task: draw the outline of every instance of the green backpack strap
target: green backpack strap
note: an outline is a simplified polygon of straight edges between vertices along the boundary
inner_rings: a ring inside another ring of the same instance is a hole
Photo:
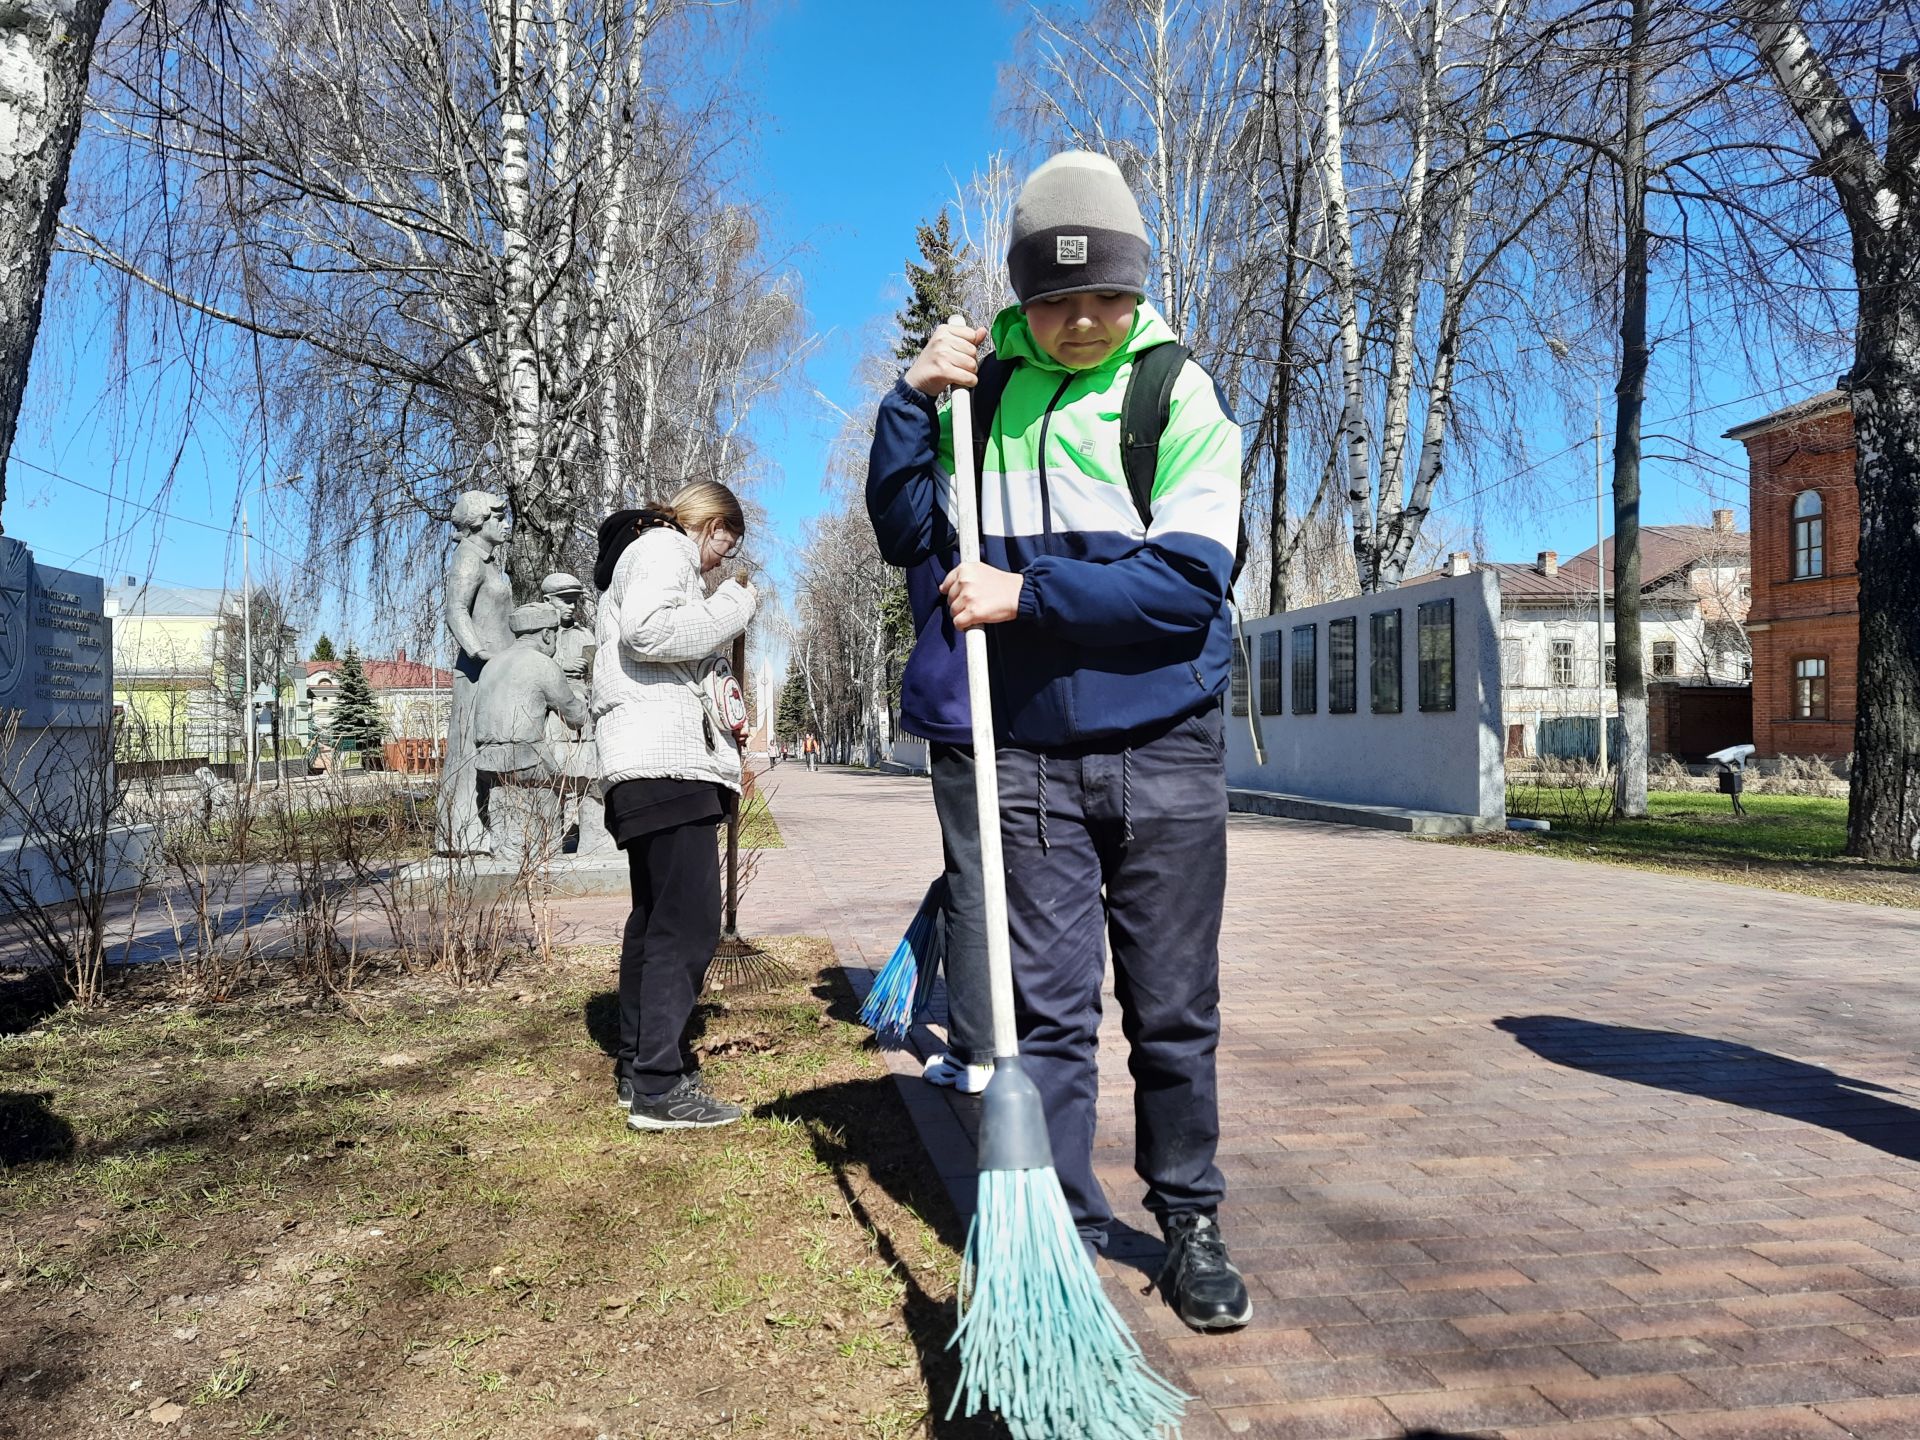
[[[1141,353],[1134,359],[1121,410],[1123,472],[1143,526],[1150,527],[1160,442],[1169,420],[1173,388],[1192,351],[1177,342],[1165,342]]]

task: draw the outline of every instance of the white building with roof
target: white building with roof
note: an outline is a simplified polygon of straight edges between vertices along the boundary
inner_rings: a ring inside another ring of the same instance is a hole
[[[1608,539],[1597,563],[1593,546],[1562,563],[1554,551],[1540,551],[1533,563],[1478,562],[1456,553],[1446,574],[1488,569],[1500,579],[1502,704],[1509,756],[1592,754],[1597,714],[1604,712],[1618,729],[1614,685],[1613,543]],[[1704,686],[1742,686],[1751,680],[1751,660],[1744,628],[1751,590],[1748,536],[1736,529],[1733,510],[1715,510],[1712,526],[1646,526],[1642,528],[1641,623],[1648,682]],[[1600,607],[1600,579],[1607,581],[1604,614]]]

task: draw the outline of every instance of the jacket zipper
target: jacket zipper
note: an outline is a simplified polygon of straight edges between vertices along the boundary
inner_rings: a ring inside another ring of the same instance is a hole
[[[1052,415],[1074,377],[1070,372],[1062,381],[1044,411],[1038,445],[1038,480],[1042,509],[1043,531],[1043,548],[1050,554],[1052,535],[1050,493],[1047,481],[1046,449]]]

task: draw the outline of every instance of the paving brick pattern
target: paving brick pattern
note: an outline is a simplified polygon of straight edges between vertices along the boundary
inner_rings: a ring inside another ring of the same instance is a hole
[[[1920,1440],[1920,915],[1520,854],[1437,845],[1366,831],[1239,817],[1230,822],[1230,898],[1223,941],[1222,1162],[1230,1187],[1222,1224],[1256,1295],[1256,1324],[1233,1337],[1189,1334],[1146,1286],[1159,1252],[1132,1173],[1130,1098],[1114,1007],[1103,1030],[1100,1173],[1126,1223],[1105,1268],[1110,1288],[1152,1356],[1195,1396],[1187,1439],[1360,1440],[1430,1432],[1530,1440],[1834,1440]],[[827,929],[848,960],[884,961],[938,862],[930,795],[924,780],[781,768],[773,803],[790,848],[755,881],[744,929]],[[913,1081],[905,1087],[941,1168],[965,1197],[971,1107]]]

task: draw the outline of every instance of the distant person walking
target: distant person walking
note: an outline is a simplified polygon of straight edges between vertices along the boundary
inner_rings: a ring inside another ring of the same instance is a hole
[[[735,552],[744,534],[743,508],[730,490],[714,481],[688,484],[660,509],[619,510],[601,525],[594,582],[603,597],[596,616],[592,693],[608,831],[629,859],[632,908],[623,933],[619,975],[620,1036],[616,1065],[617,1092],[634,1130],[660,1130],[724,1125],[742,1118],[741,1107],[718,1100],[706,1088],[685,1034],[721,929],[721,892],[715,826],[737,802],[742,784],[742,733],[728,726],[721,689],[734,681],[720,653],[745,629],[757,605],[756,591],[743,580],[723,581],[708,595],[704,578]]]
[[[817,770],[820,752],[820,740],[810,731],[803,737],[802,746],[803,755],[810,773]]]

